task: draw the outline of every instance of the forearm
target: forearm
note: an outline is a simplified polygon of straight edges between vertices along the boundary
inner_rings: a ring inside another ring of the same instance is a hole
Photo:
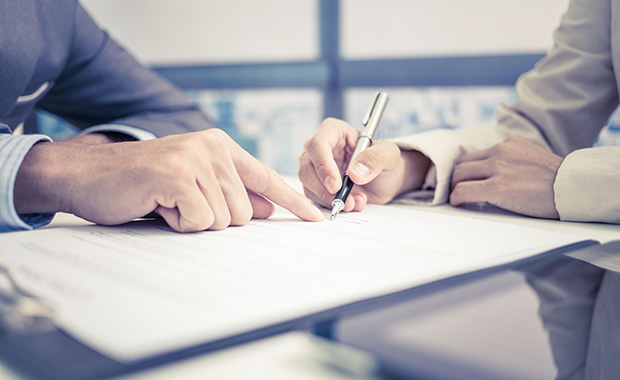
[[[427,175],[431,162],[428,157],[418,151],[414,150],[401,150],[401,155],[402,165],[404,169],[404,173],[402,177],[402,183],[397,193],[399,195],[412,191],[421,189]]]
[[[66,181],[61,180],[63,170],[67,168],[70,157],[62,157],[62,150],[55,149],[59,143],[41,142],[33,146],[24,158],[18,170],[14,185],[14,203],[15,209],[19,214],[36,213],[53,213],[62,211],[59,194],[65,191]],[[106,138],[102,136],[92,136],[97,139]]]
[[[61,203],[62,195],[67,193],[69,184],[76,182],[81,176],[76,166],[83,160],[77,157],[76,153],[84,149],[83,145],[100,145],[122,141],[116,134],[96,133],[89,133],[76,136],[64,141],[53,142],[43,141],[32,146],[22,161],[16,176],[14,186],[14,206],[18,214],[41,213],[53,213],[61,211],[68,211],[68,206]]]

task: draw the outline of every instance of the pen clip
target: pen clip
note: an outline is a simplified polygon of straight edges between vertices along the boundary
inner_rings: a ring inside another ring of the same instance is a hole
[[[380,95],[380,92],[376,92],[373,100],[369,106],[364,116],[362,121],[362,125],[366,126],[370,120],[371,116],[375,109]]]

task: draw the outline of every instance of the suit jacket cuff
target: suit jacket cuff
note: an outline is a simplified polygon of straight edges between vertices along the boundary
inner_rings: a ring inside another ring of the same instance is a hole
[[[554,184],[554,196],[556,207],[561,220],[572,221],[586,221],[616,223],[620,223],[620,176],[618,172],[620,165],[620,147],[609,146],[576,150],[567,156],[558,170]]]

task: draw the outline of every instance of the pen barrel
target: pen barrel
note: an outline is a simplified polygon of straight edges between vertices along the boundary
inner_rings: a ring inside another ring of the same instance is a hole
[[[377,132],[378,125],[388,101],[388,94],[381,92],[376,92],[374,99],[364,117],[362,123],[364,127],[361,132],[354,151],[349,162],[351,162],[364,150],[372,145],[372,140]]]
[[[362,124],[364,127],[361,134],[363,136],[367,136],[371,139],[373,139],[377,130],[379,122],[382,116],[386,106],[389,98],[387,94],[382,92],[377,92],[373,102],[370,106],[363,120]]]
[[[343,178],[343,184],[336,196],[335,199],[339,199],[345,202],[354,185],[353,181],[349,178],[348,174],[345,174]]]
[[[353,162],[356,157],[364,150],[372,145],[372,141],[371,137],[365,135],[361,135],[358,139],[355,150],[354,151],[351,157],[350,162]]]

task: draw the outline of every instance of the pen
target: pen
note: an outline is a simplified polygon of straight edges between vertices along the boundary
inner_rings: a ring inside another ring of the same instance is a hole
[[[370,146],[377,130],[379,122],[388,100],[388,94],[381,92],[377,92],[374,97],[362,121],[363,128],[357,141],[356,147],[350,159],[349,164],[356,158],[356,156]],[[332,210],[330,220],[333,220],[336,216],[344,208],[347,197],[355,184],[349,179],[348,166],[343,177],[343,184],[332,203]]]

